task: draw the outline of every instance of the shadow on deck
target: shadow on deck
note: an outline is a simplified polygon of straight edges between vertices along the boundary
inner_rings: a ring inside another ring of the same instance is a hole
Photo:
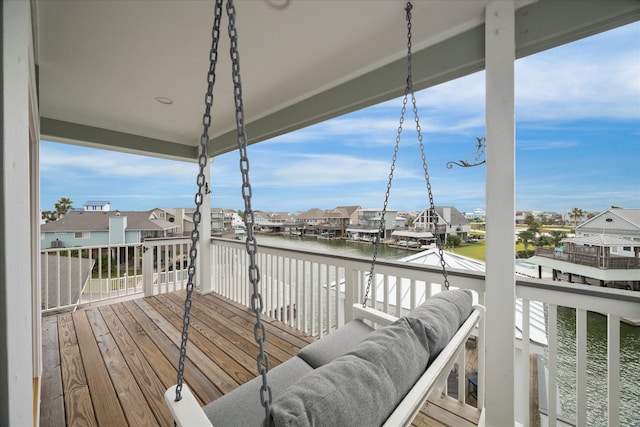
[[[41,400],[41,426],[81,425],[86,426],[170,426],[173,421],[163,399],[164,391],[176,382],[185,292],[178,292],[131,300],[43,318],[43,370]],[[255,377],[257,348],[253,336],[253,314],[246,308],[214,294],[203,296],[194,293],[185,376],[185,380],[201,404],[212,401]],[[479,411],[446,396],[427,403],[414,422],[414,426],[439,426],[446,425],[469,426],[478,424]],[[266,349],[273,367],[297,354],[298,350],[316,339],[279,322],[266,318],[268,333]]]

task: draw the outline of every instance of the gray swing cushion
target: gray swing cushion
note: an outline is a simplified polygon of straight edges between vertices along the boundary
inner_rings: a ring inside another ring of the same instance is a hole
[[[443,291],[433,296],[410,312],[406,317],[410,326],[422,344],[429,350],[430,356],[429,363],[431,363],[448,343],[459,328],[469,316],[472,310],[472,296],[471,291],[464,289],[455,289],[457,290]]]
[[[404,317],[386,327],[371,332],[366,339],[348,353],[306,375],[283,392],[272,404],[272,420],[275,426],[349,426],[356,425],[369,426],[380,425],[413,385],[426,368],[429,352],[419,341]]]
[[[373,328],[357,319],[346,324],[320,340],[308,345],[299,351],[298,356],[308,363],[312,368],[317,368],[330,362],[352,349],[366,337],[373,329]]]
[[[262,378],[259,376],[242,385],[242,386],[204,406],[203,410],[213,425],[223,427],[238,427],[261,426],[265,417],[265,413],[260,401],[260,389],[262,385]],[[294,357],[271,369],[268,374],[268,383],[272,391],[272,397],[275,398],[294,381],[313,371],[309,365],[298,357]]]
[[[291,386],[274,401],[272,407],[272,423],[277,426],[346,426],[357,425],[368,426],[381,425],[437,355],[448,343],[472,311],[472,296],[469,290],[452,290],[437,294],[403,318],[386,327],[369,333],[366,339],[351,351],[305,376]]]

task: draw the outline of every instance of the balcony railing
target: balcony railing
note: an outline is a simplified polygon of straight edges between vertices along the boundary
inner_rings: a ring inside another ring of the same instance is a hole
[[[106,247],[96,246],[69,248],[49,248],[41,251],[41,307],[43,312],[48,312],[73,309],[80,305],[100,301],[143,293],[142,282],[142,245],[111,245]]]
[[[536,248],[536,255],[544,257],[586,266],[594,267],[602,269],[640,269],[640,258],[620,256],[610,255],[605,256],[594,254],[578,252],[571,252],[557,251],[553,248]]]
[[[544,320],[549,344],[544,353],[547,384],[541,383],[540,406],[550,426],[556,425],[556,419],[565,416],[578,425],[592,424],[595,416],[600,424],[618,425],[627,421],[625,411],[637,403],[629,389],[640,382],[640,369],[628,366],[629,358],[621,358],[621,318],[640,318],[640,293],[524,278],[516,280],[516,295],[522,302],[522,340],[514,344],[527,356],[534,346],[530,341],[530,320],[535,315],[530,307],[533,300],[544,304]],[[295,328],[319,337],[330,333],[350,320],[343,309],[362,300],[370,269],[370,260],[366,258],[290,249],[268,245],[259,245],[258,262],[265,314],[282,321]],[[63,265],[70,262],[68,258],[85,256],[93,265],[95,279],[111,279],[123,277],[122,272],[132,268],[136,279],[142,271],[142,280],[109,282],[91,289],[90,295],[85,295],[87,288],[76,276],[59,274],[56,279],[57,295],[64,294],[63,289],[84,289],[81,301],[87,302],[137,293],[151,295],[183,289],[186,285],[189,238],[147,240],[142,246],[115,246],[107,248],[84,248],[76,254],[70,249],[43,250],[43,284],[51,281],[45,274],[45,265]],[[440,268],[395,261],[377,261],[369,296],[372,305],[391,314],[400,315],[418,305],[427,297],[441,290],[442,277]],[[196,281],[197,287],[203,292],[213,291],[249,307],[251,300],[247,274],[248,259],[243,241],[213,238],[210,247],[211,277]],[[517,365],[518,420],[528,420],[530,395],[530,358],[522,357],[522,363]],[[448,276],[452,286],[474,290],[481,305],[485,300],[485,273],[451,269]],[[602,341],[606,352],[589,344],[592,315],[607,318]],[[596,378],[599,395],[593,396],[590,373],[593,359],[598,351],[604,359],[604,376]],[[563,342],[564,318],[569,311],[569,324],[576,334],[569,346],[574,349],[569,361],[565,356],[567,344]],[[105,262],[104,253],[115,255],[116,272],[112,277],[100,272]],[[486,391],[500,394],[500,390],[484,390],[484,372],[479,370],[477,396],[481,408]],[[50,290],[43,290],[43,311],[55,309]],[[569,378],[573,396],[565,397],[560,386],[567,388],[565,376]],[[479,358],[485,357],[485,351],[480,347]],[[461,401],[467,393],[459,393]],[[69,303],[58,306],[74,306]]]

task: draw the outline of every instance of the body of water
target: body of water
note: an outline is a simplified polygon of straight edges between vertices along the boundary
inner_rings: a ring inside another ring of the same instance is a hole
[[[587,335],[587,390],[588,426],[607,426],[607,389],[601,385],[606,384],[607,370],[607,322],[605,316],[589,312],[588,316]],[[621,391],[620,411],[621,419],[621,426],[640,427],[640,328],[621,323],[620,377]],[[569,419],[575,419],[575,382],[576,378],[575,367],[576,342],[575,309],[558,307],[558,389],[562,414]],[[308,237],[291,237],[267,235],[257,235],[256,239],[259,244],[283,246],[288,248],[371,258],[373,254],[374,245],[337,240],[326,240]],[[379,245],[377,259],[397,260],[416,252]]]

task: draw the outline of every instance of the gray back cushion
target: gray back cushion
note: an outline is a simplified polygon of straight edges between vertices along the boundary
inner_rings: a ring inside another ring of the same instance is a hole
[[[429,352],[416,337],[406,319],[403,318],[386,327],[371,332],[366,339],[346,354],[306,375],[283,392],[272,404],[272,421],[275,426],[371,426],[381,425],[427,367]]]
[[[312,367],[317,368],[332,361],[336,358],[343,355],[347,352],[352,349],[374,329],[360,320],[356,319],[337,329],[333,332],[319,340],[306,346],[298,352],[298,356]]]
[[[409,313],[406,317],[410,326],[419,340],[429,351],[430,356],[429,363],[431,363],[448,343],[470,314],[472,310],[472,296],[471,291],[464,289],[442,291],[428,299]]]

